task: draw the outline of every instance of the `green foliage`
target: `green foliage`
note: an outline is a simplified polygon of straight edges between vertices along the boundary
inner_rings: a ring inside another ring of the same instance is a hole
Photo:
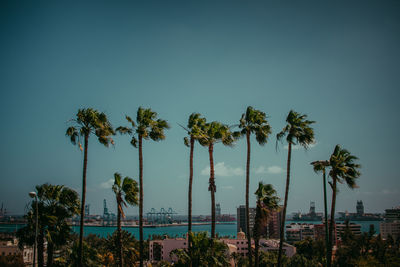
[[[240,136],[246,135],[247,133],[251,134],[251,133],[255,134],[257,142],[261,145],[263,145],[267,143],[269,135],[271,134],[271,127],[268,122],[266,118],[266,114],[264,112],[257,110],[250,106],[246,109],[246,113],[242,114],[240,121],[239,127],[241,130],[239,133]],[[236,132],[235,135],[239,135]]]
[[[108,121],[107,116],[103,113],[91,108],[85,109],[79,109],[75,119],[70,120],[75,124],[67,129],[66,134],[70,139],[73,144],[78,144],[82,151],[81,141],[80,138],[94,134],[96,135],[100,143],[108,147],[110,143],[113,144],[113,139],[110,137],[115,134],[110,122]]]
[[[123,210],[123,206],[127,207],[127,203],[130,205],[138,205],[139,200],[138,199],[138,193],[139,189],[136,181],[129,177],[125,177],[121,183],[121,178],[122,180],[121,174],[117,173],[114,173],[114,183],[112,187],[113,192],[116,194],[116,197],[118,208],[123,216],[121,217],[125,217]]]
[[[207,236],[207,232],[201,232],[196,234],[190,233],[193,245],[191,257],[187,249],[176,249],[171,252],[171,257],[175,257],[178,261],[173,266],[188,266],[190,258],[192,259],[192,267],[207,266],[229,266],[228,255],[228,249],[227,245],[220,241],[212,239]]]
[[[314,130],[309,126],[316,122],[307,120],[307,115],[304,114],[302,115],[292,110],[291,110],[288,115],[286,119],[287,124],[282,130],[282,131],[277,134],[277,141],[281,141],[285,135],[286,137],[286,142],[294,145],[298,144],[306,148],[311,144],[315,142],[314,135]]]
[[[22,255],[8,255],[6,256],[0,256],[0,266],[5,267],[23,267],[25,266]]]

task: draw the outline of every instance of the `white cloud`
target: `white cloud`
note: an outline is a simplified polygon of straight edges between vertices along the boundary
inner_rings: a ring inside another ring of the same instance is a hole
[[[258,168],[254,170],[256,174],[264,174],[268,173],[273,174],[279,174],[284,172],[284,169],[279,166],[270,166],[267,168],[264,166],[259,166]]]
[[[227,165],[226,166],[224,162],[219,162],[214,165],[214,168],[215,176],[221,176],[225,177],[232,176],[239,176],[244,175],[244,171],[242,168],[238,167],[232,167]],[[208,166],[201,171],[202,176],[203,175],[209,175],[210,173],[210,167]]]
[[[100,187],[104,189],[110,189],[113,185],[114,183],[114,179],[109,179],[109,180],[100,184]]]
[[[292,145],[292,150],[297,150],[301,148],[304,148],[300,145]],[[308,145],[308,149],[314,148],[314,147],[318,145],[318,143],[316,142],[314,143],[310,143],[312,144]],[[288,149],[288,145],[285,145],[284,148],[287,149]]]

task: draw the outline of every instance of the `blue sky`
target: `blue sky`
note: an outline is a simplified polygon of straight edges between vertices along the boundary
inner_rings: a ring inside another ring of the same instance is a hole
[[[260,147],[252,140],[251,192],[255,191],[258,180],[273,184],[283,199],[287,151],[282,144],[276,152],[275,135],[283,128],[285,117],[291,108],[315,120],[316,145],[308,150],[298,149],[293,152],[292,178],[288,211],[308,211],[309,201],[315,201],[317,210],[322,210],[322,179],[311,170],[310,161],[328,158],[337,143],[359,157],[362,167],[359,188],[352,191],[341,185],[337,201],[337,210],[355,211],[356,200],[363,200],[367,212],[379,212],[399,204],[400,178],[397,170],[399,145],[397,138],[399,130],[398,117],[400,44],[400,3],[396,1],[340,1],[333,3],[306,2],[230,1],[156,1],[136,2],[114,1],[25,1],[1,1],[0,6],[0,108],[2,149],[0,155],[0,199],[11,213],[22,214],[29,199],[28,194],[36,185],[48,182],[81,190],[82,154],[64,135],[69,121],[79,108],[92,107],[106,113],[114,126],[125,125],[124,114],[134,116],[138,106],[150,107],[173,126],[166,132],[167,140],[157,143],[148,141],[144,145],[144,210],[173,207],[180,214],[187,213],[188,150],[183,144],[184,130],[177,124],[185,124],[191,112],[199,112],[210,121],[217,120],[230,125],[237,124],[242,112],[250,105],[267,113],[273,132],[267,145]],[[114,197],[108,182],[116,171],[138,179],[138,151],[130,146],[128,137],[116,136],[116,147],[104,148],[94,138],[90,139],[87,196],[92,213],[102,213],[102,199],[107,199],[110,208],[115,210]],[[234,213],[237,206],[244,203],[245,187],[244,173],[246,152],[244,140],[239,140],[233,149],[217,144],[215,151],[217,198],[224,213]],[[194,214],[210,214],[210,196],[208,190],[208,154],[205,148],[197,146],[195,150],[195,174],[193,204]],[[128,214],[137,214],[137,208],[129,208]]]

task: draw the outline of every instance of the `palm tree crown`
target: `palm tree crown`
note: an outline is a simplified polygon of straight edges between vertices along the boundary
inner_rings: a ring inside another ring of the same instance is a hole
[[[271,133],[271,127],[266,119],[266,115],[265,113],[255,109],[253,107],[249,106],[246,111],[242,116],[240,120],[239,128],[241,129],[241,135],[246,135],[248,132],[256,135],[256,139],[259,144],[262,145],[266,144],[270,133]]]
[[[122,178],[120,173],[115,173],[114,176],[114,183],[112,187],[113,192],[116,194],[117,203],[118,205],[118,209],[121,213],[122,217],[126,217],[123,211],[123,206],[127,207],[127,203],[130,205],[138,205],[138,186],[136,181],[129,177],[125,177],[122,182]]]
[[[89,136],[90,134],[94,134],[98,137],[98,141],[102,144],[108,147],[110,143],[112,144],[114,143],[111,136],[115,134],[110,122],[108,121],[107,116],[103,113],[91,108],[85,109],[79,109],[76,115],[76,119],[71,120],[75,125],[68,128],[65,134],[70,137],[71,142],[75,145],[77,141],[80,148],[82,151],[82,146],[80,141],[80,137]]]
[[[314,137],[314,133],[313,128],[310,127],[311,124],[315,123],[315,121],[306,120],[307,116],[306,114],[301,115],[295,111],[291,110],[288,115],[286,119],[287,125],[283,128],[281,132],[277,134],[277,141],[281,141],[284,136],[286,136],[286,141],[290,144],[294,144],[294,145],[298,144],[306,148],[311,144],[315,142]]]
[[[257,200],[257,205],[261,205],[259,206],[264,210],[268,211],[273,210],[277,210],[279,207],[279,203],[280,199],[277,195],[276,197],[277,192],[276,191],[271,184],[264,184],[260,181],[257,189],[255,193]]]
[[[187,127],[182,127],[188,132],[188,136],[196,140],[199,139],[204,136],[203,130],[206,123],[206,119],[201,117],[201,114],[197,113],[192,113],[189,118],[188,121]],[[184,144],[189,147],[190,145],[190,140],[187,136],[184,139]]]
[[[137,115],[136,122],[129,116],[125,116],[127,121],[131,124],[131,128],[127,127],[120,126],[115,130],[123,134],[128,134],[132,136],[131,143],[134,147],[137,147],[137,139],[134,133],[143,138],[147,140],[150,138],[154,141],[164,140],[165,138],[164,130],[170,128],[166,120],[156,119],[158,114],[150,109],[151,108],[146,109],[139,107],[137,111]]]
[[[209,146],[210,144],[214,144],[220,142],[228,146],[233,146],[236,139],[235,138],[236,136],[230,130],[229,126],[226,125],[216,121],[213,121],[213,122],[205,124],[203,130],[204,135],[202,135],[199,139],[200,144],[204,146]]]
[[[352,189],[357,188],[356,179],[360,177],[360,173],[358,170],[362,165],[353,162],[358,159],[357,157],[352,155],[349,151],[340,147],[340,145],[336,145],[333,153],[330,158],[329,162],[331,169],[329,174],[332,178],[337,180],[337,182],[341,183],[345,182],[348,186],[348,187]]]

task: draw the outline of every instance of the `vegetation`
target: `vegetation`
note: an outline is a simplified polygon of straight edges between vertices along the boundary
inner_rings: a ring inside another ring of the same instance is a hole
[[[190,238],[192,229],[192,195],[193,173],[193,161],[194,145],[196,140],[198,140],[204,136],[203,132],[206,121],[199,113],[192,113],[188,120],[187,128],[186,128],[189,138],[187,137],[184,138],[184,142],[186,146],[190,147],[189,170],[189,177],[188,200],[188,232]],[[188,243],[189,243],[189,255],[191,252],[191,245],[192,241],[189,237]]]
[[[78,253],[79,265],[82,266],[83,248],[83,244],[84,214],[86,194],[86,181],[87,163],[88,159],[87,155],[88,151],[88,144],[90,135],[93,134],[98,137],[98,141],[102,144],[108,147],[110,143],[113,143],[111,136],[115,134],[113,129],[105,114],[91,108],[79,109],[76,118],[72,119],[73,126],[69,127],[66,132],[66,134],[74,145],[78,144],[82,151],[81,138],[83,138],[84,146],[84,158],[83,171],[81,205],[81,219],[80,224],[79,247]]]
[[[71,189],[60,185],[44,184],[36,187],[38,203],[38,254],[38,266],[44,266],[44,245],[47,240],[47,266],[51,266],[53,263],[53,253],[56,248],[61,248],[71,237],[71,228],[67,223],[66,219],[71,217],[74,215],[79,213],[79,199],[77,193]],[[27,222],[26,226],[18,230],[17,235],[18,236],[20,249],[25,245],[33,246],[35,239],[35,225],[36,201],[33,201],[31,207],[26,216]]]
[[[176,258],[177,262],[173,266],[188,266],[189,262],[192,262],[192,265],[196,267],[205,266],[215,267],[216,266],[229,266],[229,262],[228,249],[227,245],[220,241],[208,237],[207,232],[201,232],[196,234],[190,233],[193,244],[192,251],[190,256],[187,249],[176,249],[171,252],[171,256]]]
[[[144,244],[143,235],[143,166],[143,155],[142,151],[143,147],[143,139],[147,140],[152,139],[153,141],[157,141],[164,140],[165,138],[164,130],[169,128],[167,121],[161,119],[157,119],[157,113],[149,109],[144,109],[140,106],[137,111],[136,123],[128,116],[126,116],[127,121],[131,124],[131,128],[119,126],[116,130],[123,134],[128,134],[132,136],[131,140],[131,144],[136,148],[138,142],[139,154],[139,226],[140,248],[140,267],[143,267]]]
[[[241,129],[240,134],[242,136],[246,136],[247,149],[246,172],[246,191],[245,195],[246,215],[246,229],[248,242],[249,260],[250,265],[252,265],[251,244],[249,209],[249,196],[250,174],[250,165],[251,147],[250,138],[251,134],[255,134],[257,142],[261,145],[266,144],[270,133],[271,133],[271,128],[269,124],[266,119],[266,114],[249,106],[246,111],[242,116],[240,120],[239,128]]]
[[[121,217],[126,217],[123,210],[123,206],[127,207],[127,203],[130,205],[138,205],[138,199],[137,195],[138,193],[138,189],[137,182],[129,177],[125,177],[122,182],[122,176],[118,173],[114,173],[114,185],[111,187],[116,196],[117,206],[118,211],[117,212],[117,225],[118,247],[118,256],[119,266],[121,267],[124,265],[123,256],[122,236],[121,223]]]
[[[292,145],[298,145],[302,146],[306,148],[311,144],[315,142],[313,128],[310,127],[310,125],[316,122],[307,120],[307,115],[302,115],[292,110],[291,110],[288,115],[286,119],[287,124],[282,131],[277,134],[277,142],[283,139],[286,135],[286,140],[288,144],[287,174],[285,194],[281,225],[280,232],[280,241],[278,259],[278,267],[281,267],[282,249],[284,238],[284,229],[285,225],[287,204],[289,191],[291,159]]]
[[[390,236],[384,241],[371,227],[370,232],[355,236],[348,226],[340,237],[334,259],[332,255],[334,217],[338,183],[345,183],[352,189],[356,187],[356,179],[360,177],[359,166],[356,162],[357,158],[348,151],[337,145],[328,161],[317,161],[312,163],[315,172],[322,172],[323,176],[325,211],[326,218],[327,214],[325,184],[327,171],[331,179],[329,183],[332,189],[331,223],[326,228],[328,241],[307,239],[296,243],[297,254],[289,259],[281,253],[290,180],[291,153],[293,145],[307,147],[314,142],[313,121],[309,121],[305,115],[290,111],[286,120],[287,124],[277,136],[277,142],[285,137],[288,145],[287,174],[279,250],[274,252],[259,252],[259,239],[263,234],[271,211],[278,209],[279,200],[272,185],[260,183],[255,193],[257,198],[255,223],[253,235],[255,242],[255,264],[253,264],[250,250],[250,257],[245,257],[238,253],[229,254],[227,245],[216,238],[215,227],[215,194],[216,190],[213,153],[214,145],[220,142],[231,147],[238,136],[246,136],[247,146],[246,185],[246,206],[248,210],[248,194],[250,178],[250,135],[254,133],[258,143],[262,145],[266,143],[271,130],[263,112],[248,107],[240,122],[240,132],[231,132],[230,127],[218,122],[209,123],[197,113],[191,114],[186,128],[188,135],[184,140],[186,145],[190,147],[190,166],[188,199],[189,223],[188,230],[189,248],[174,250],[171,254],[175,261],[174,266],[228,266],[230,260],[234,261],[236,266],[381,266],[400,266],[400,238],[394,239]],[[81,204],[76,192],[64,186],[45,184],[36,187],[38,202],[33,201],[26,215],[27,225],[19,230],[17,234],[20,246],[33,245],[35,240],[35,225],[34,214],[38,205],[38,262],[40,266],[136,266],[137,262],[143,267],[143,261],[149,258],[148,244],[143,238],[143,139],[157,141],[165,139],[164,130],[170,127],[165,120],[159,119],[154,111],[140,107],[137,112],[136,122],[126,115],[130,127],[118,127],[117,132],[131,135],[131,144],[139,149],[139,188],[135,180],[128,177],[122,178],[119,173],[114,173],[114,184],[112,189],[116,197],[118,210],[117,231],[105,238],[94,235],[83,236],[83,219],[86,190],[86,178],[88,141],[91,134],[96,135],[100,143],[106,146],[114,143],[111,137],[115,133],[105,114],[90,108],[79,110],[73,121],[74,125],[68,128],[66,133],[73,144],[77,144],[84,153],[82,199]],[[210,176],[208,189],[211,193],[211,212],[212,218],[211,237],[205,232],[194,234],[192,230],[191,219],[194,145],[196,141],[208,148],[210,165]],[[124,208],[128,205],[139,205],[139,241],[130,233],[121,229],[121,220],[124,216]],[[73,234],[67,221],[81,211],[79,237]],[[21,257],[0,257],[0,266],[21,266]],[[171,266],[169,262],[161,261],[156,266]],[[47,263],[44,262],[45,245],[47,241]],[[52,256],[57,249],[57,259]],[[152,238],[165,238],[159,235]]]
[[[334,242],[333,233],[333,228],[335,223],[334,218],[336,201],[337,189],[337,183],[346,183],[349,188],[353,189],[357,187],[356,180],[360,175],[359,168],[362,166],[354,162],[358,159],[358,158],[350,154],[350,152],[345,149],[343,149],[337,144],[329,160],[329,165],[330,169],[329,174],[332,180],[330,183],[332,190],[331,215],[330,225],[329,230],[329,238],[328,255],[327,259],[330,263],[332,254],[332,246]]]
[[[233,146],[234,140],[235,142],[234,136],[229,127],[219,122],[213,121],[215,122],[207,123],[205,124],[203,130],[204,135],[199,139],[200,145],[208,147],[210,166],[210,172],[209,185],[208,189],[211,194],[211,213],[212,221],[211,234],[211,238],[215,239],[215,224],[216,220],[215,215],[215,195],[216,189],[214,171],[214,165],[213,152],[215,144],[221,142],[225,145],[229,146]]]

